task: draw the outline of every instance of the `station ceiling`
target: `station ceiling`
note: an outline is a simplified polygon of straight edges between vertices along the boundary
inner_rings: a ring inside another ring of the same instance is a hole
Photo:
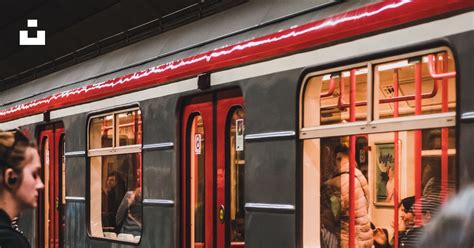
[[[171,1],[153,0],[0,0],[0,91],[13,87],[19,84],[50,73],[93,57],[193,21],[243,2],[246,0],[177,0]],[[38,19],[38,30],[46,30],[46,46],[19,46],[19,30],[28,30],[31,37],[35,34],[35,28],[27,28],[27,19]]]

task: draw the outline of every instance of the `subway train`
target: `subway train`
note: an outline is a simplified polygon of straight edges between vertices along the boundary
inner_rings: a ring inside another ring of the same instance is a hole
[[[474,155],[469,148],[474,136],[474,69],[474,0],[436,1],[412,0],[390,0],[373,3],[340,3],[353,8],[328,8],[321,17],[311,21],[300,16],[284,20],[272,32],[261,35],[254,31],[245,38],[223,37],[218,46],[212,42],[181,56],[171,55],[149,63],[100,77],[92,83],[36,97],[0,110],[0,128],[6,130],[18,127],[36,139],[42,163],[42,175],[45,185],[38,208],[21,216],[20,225],[34,247],[290,247],[371,246],[375,240],[375,230],[363,237],[368,222],[384,231],[387,240],[398,246],[402,243],[400,218],[410,212],[399,202],[411,196],[419,209],[411,211],[414,226],[421,227],[428,223],[445,201],[474,180]],[[114,57],[104,57],[103,64]]]

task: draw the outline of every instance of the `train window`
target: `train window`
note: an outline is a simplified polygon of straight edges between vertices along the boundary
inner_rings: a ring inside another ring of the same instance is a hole
[[[314,119],[305,116],[306,125],[310,125],[314,126],[321,125],[327,125],[348,122],[350,117],[350,108],[349,104],[351,97],[355,97],[355,115],[357,121],[363,121],[367,120],[367,78],[368,72],[367,68],[361,67],[327,73],[311,77],[307,82],[305,94],[305,111],[319,111],[319,118]]]
[[[89,149],[95,149],[112,147],[113,141],[114,132],[113,119],[113,115],[108,115],[106,116],[102,116],[94,118],[90,121],[89,140]]]
[[[231,224],[230,228],[231,238],[231,244],[243,244],[245,236],[244,228],[245,226],[244,190],[245,166],[245,160],[243,144],[244,123],[243,123],[245,111],[241,108],[238,108],[233,112],[230,124],[230,143],[229,141],[230,149],[230,195],[231,193],[230,202],[230,216]]]
[[[325,88],[323,79],[314,86],[314,77],[310,76],[302,96],[302,119],[300,137],[303,141],[303,162],[302,166],[303,188],[303,243],[305,247],[330,247],[411,246],[418,242],[422,230],[437,213],[440,207],[455,191],[458,175],[456,164],[455,108],[456,104],[453,58],[449,50],[441,48],[390,58],[367,62],[368,78],[372,80],[366,103],[362,103],[357,97],[348,100],[349,114],[336,128],[332,124],[324,127],[323,114],[323,94],[329,86]],[[356,108],[365,104],[369,115],[364,125],[354,126],[360,120]],[[316,93],[308,93],[314,89]]]
[[[454,70],[454,63],[453,56],[447,51],[446,51],[426,55],[396,60],[375,65],[374,81],[376,90],[375,92],[375,102],[380,102],[374,106],[375,119],[393,118],[393,117],[446,112],[455,111],[456,103],[455,80],[454,75],[440,79],[436,79],[436,74],[447,73],[452,73]],[[419,96],[421,103],[418,109],[416,105],[416,93],[417,89],[420,91]],[[397,116],[394,116],[394,108],[398,109]]]
[[[137,108],[127,111],[114,112],[108,115],[90,118],[89,133],[90,148],[88,152],[89,158],[89,228],[91,236],[134,243],[138,243],[141,237],[143,220],[142,215],[142,193],[141,174],[142,170],[141,143],[141,113]],[[105,147],[103,140],[108,140]]]
[[[116,115],[116,119],[118,127],[118,136],[116,140],[118,146],[124,146],[137,144],[141,144],[141,115],[139,111],[131,111],[124,113],[120,113]]]

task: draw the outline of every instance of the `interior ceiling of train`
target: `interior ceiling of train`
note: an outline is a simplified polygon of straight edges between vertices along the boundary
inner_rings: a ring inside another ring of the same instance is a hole
[[[0,0],[0,91],[4,90],[69,66],[96,56],[119,48],[202,18],[237,5],[248,0],[176,0],[172,1],[154,0],[84,0],[78,1],[56,0]],[[28,36],[33,38],[36,30],[45,30],[47,38],[45,46],[19,46],[19,30],[28,30]],[[27,27],[27,19],[37,19],[37,28]]]

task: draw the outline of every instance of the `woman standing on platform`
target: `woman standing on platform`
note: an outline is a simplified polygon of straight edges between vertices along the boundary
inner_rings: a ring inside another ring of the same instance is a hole
[[[30,247],[28,240],[23,235],[17,224],[17,220],[22,211],[31,208],[36,208],[38,200],[38,191],[45,187],[40,178],[40,166],[41,168],[40,158],[35,145],[19,130],[8,132],[0,130],[0,168],[1,172],[0,177],[0,247],[3,248],[17,247],[15,248]]]

